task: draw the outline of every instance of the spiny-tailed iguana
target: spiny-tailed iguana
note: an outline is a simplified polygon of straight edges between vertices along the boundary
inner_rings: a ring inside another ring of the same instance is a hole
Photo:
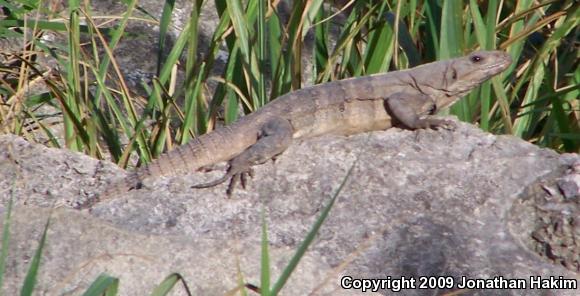
[[[237,181],[244,180],[252,165],[264,163],[286,150],[294,139],[310,137],[331,133],[346,135],[385,129],[395,126],[413,129],[437,128],[441,127],[454,128],[454,122],[431,117],[439,110],[451,105],[483,82],[506,69],[511,63],[510,55],[500,51],[478,51],[463,57],[426,64],[411,69],[363,77],[330,82],[298,90],[281,96],[254,113],[245,116],[233,124],[195,138],[190,142],[163,155],[148,165],[139,168],[119,183],[114,184],[99,197],[82,204],[79,208],[91,207],[95,203],[126,191],[140,188],[144,179],[168,175],[184,174],[223,161],[229,161],[229,167],[224,177],[210,183],[193,186],[199,188],[213,186],[232,178],[226,193],[230,195]]]

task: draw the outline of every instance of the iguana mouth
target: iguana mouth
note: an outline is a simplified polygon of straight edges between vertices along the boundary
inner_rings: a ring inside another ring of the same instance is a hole
[[[503,59],[502,59],[495,63],[490,65],[485,68],[486,70],[497,71],[492,73],[498,73],[506,69],[512,62],[512,60],[510,56],[506,54]]]
[[[475,84],[479,84],[489,79],[499,73],[500,73],[506,69],[511,65],[511,58],[507,55],[506,54],[505,58],[497,62],[487,66],[483,68],[483,71],[488,75],[483,75],[481,78],[476,81],[475,80]]]
[[[499,70],[503,70],[508,67],[506,66],[510,64],[508,63],[501,62],[499,63],[493,64],[488,66],[487,69],[495,69],[497,68]]]

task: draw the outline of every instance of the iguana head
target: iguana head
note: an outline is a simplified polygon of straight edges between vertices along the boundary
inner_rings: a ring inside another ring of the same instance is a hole
[[[476,51],[464,57],[450,60],[447,69],[447,73],[444,73],[448,86],[448,90],[452,93],[461,93],[465,94],[485,81],[505,70],[511,63],[511,58],[507,53],[500,51]]]
[[[426,71],[419,71],[421,77],[415,75],[414,79],[418,82],[422,92],[426,93],[435,99],[438,109],[449,106],[485,81],[505,70],[512,62],[511,58],[507,53],[500,51],[476,51],[466,56],[445,61],[427,64],[423,66]]]

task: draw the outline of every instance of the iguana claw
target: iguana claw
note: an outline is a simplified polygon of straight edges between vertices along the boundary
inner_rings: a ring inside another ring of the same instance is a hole
[[[457,124],[454,121],[445,119],[427,118],[429,119],[423,119],[426,120],[426,124],[429,128],[434,129],[438,129],[442,128],[448,130],[454,130],[457,128]]]
[[[224,176],[216,180],[210,182],[194,185],[190,187],[193,188],[198,189],[212,187],[220,184],[230,179],[230,182],[227,189],[226,193],[228,197],[232,194],[238,182],[240,182],[243,189],[246,189],[247,179],[248,175],[253,178],[254,174],[252,167],[240,167],[230,164],[229,168]]]
[[[233,193],[234,189],[238,182],[240,182],[243,189],[246,189],[247,179],[248,176],[252,178],[253,178],[254,174],[253,169],[250,168],[245,171],[238,173],[234,174],[231,178],[230,182],[226,191],[227,196],[230,197]]]

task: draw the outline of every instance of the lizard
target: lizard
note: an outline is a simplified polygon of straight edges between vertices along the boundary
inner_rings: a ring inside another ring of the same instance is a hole
[[[482,83],[505,70],[512,62],[510,56],[502,51],[475,51],[465,56],[421,65],[410,69],[328,82],[290,92],[275,99],[255,112],[245,116],[233,123],[192,139],[189,143],[182,145],[164,154],[149,164],[138,168],[121,181],[113,184],[102,194],[76,207],[82,209],[91,208],[94,204],[118,194],[142,187],[145,179],[169,175],[183,174],[224,161],[228,161],[228,167],[224,176],[212,182],[196,185],[191,188],[211,187],[231,179],[226,194],[231,195],[238,181],[245,189],[246,177],[251,174],[251,167],[274,158],[285,151],[294,140],[329,134],[348,135],[397,127],[414,130],[421,129],[455,128],[454,121],[433,117],[438,111],[452,105]]]

